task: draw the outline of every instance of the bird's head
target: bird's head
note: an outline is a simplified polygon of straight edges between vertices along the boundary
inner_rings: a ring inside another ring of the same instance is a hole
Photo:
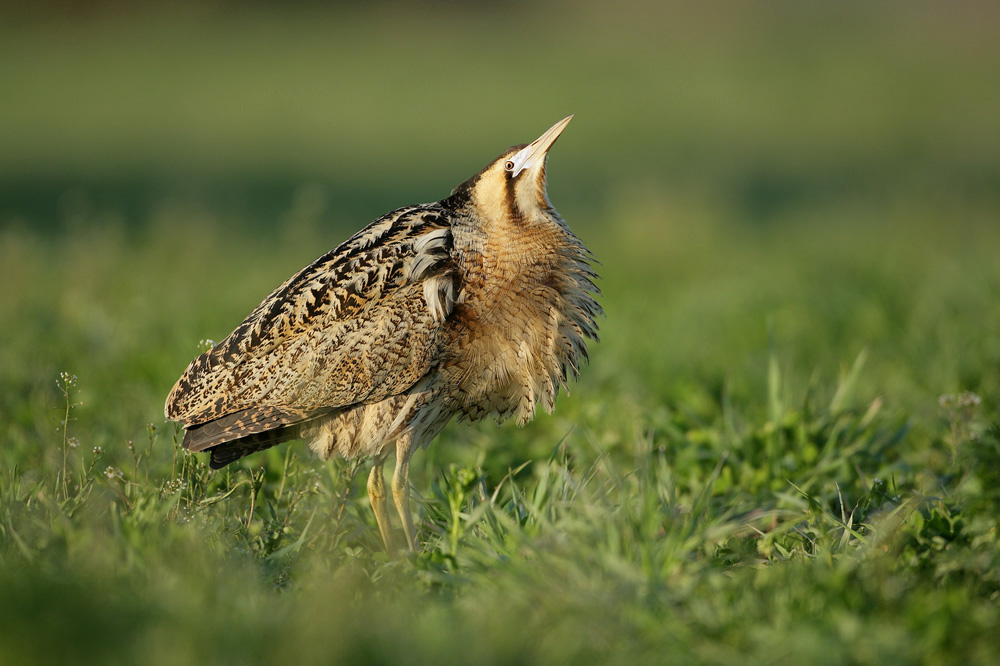
[[[554,213],[546,192],[546,162],[548,151],[574,116],[571,115],[558,122],[532,143],[512,146],[478,173],[454,189],[450,198],[457,204],[473,207],[482,221],[488,223],[507,221],[527,225],[560,220]]]

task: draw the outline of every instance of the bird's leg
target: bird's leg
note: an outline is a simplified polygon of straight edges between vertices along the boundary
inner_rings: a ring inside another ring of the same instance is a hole
[[[390,522],[386,504],[386,494],[383,473],[383,466],[386,456],[385,454],[378,454],[375,458],[369,477],[367,485],[368,494],[386,550],[390,557],[396,553],[393,546]]]
[[[394,502],[402,522],[408,546],[412,552],[418,549],[415,529],[410,510],[410,490],[408,477],[409,461],[412,451],[412,442],[409,434],[403,434],[397,441],[396,462],[392,480],[392,487]]]

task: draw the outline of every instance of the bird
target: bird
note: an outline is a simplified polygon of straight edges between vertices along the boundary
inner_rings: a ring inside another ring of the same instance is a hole
[[[552,206],[547,193],[546,170],[549,151],[572,119],[572,114],[555,124],[532,143],[512,146],[438,202],[403,207],[386,213],[288,279],[261,302],[232,333],[191,362],[166,397],[165,416],[185,428],[182,446],[192,452],[210,451],[210,467],[216,470],[248,455],[291,440],[304,439],[319,457],[373,458],[366,489],[387,553],[396,553],[382,465],[395,452],[391,490],[409,550],[420,549],[410,506],[409,462],[415,450],[428,446],[450,420],[513,419],[521,426],[533,419],[538,403],[551,414],[560,386],[565,390],[589,359],[587,341],[598,341],[597,260]]]

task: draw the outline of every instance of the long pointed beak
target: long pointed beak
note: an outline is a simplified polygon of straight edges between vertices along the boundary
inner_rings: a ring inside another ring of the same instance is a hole
[[[532,150],[532,155],[544,155],[555,142],[559,136],[573,118],[574,116],[570,115],[555,124],[531,144],[527,147]]]
[[[570,115],[556,123],[537,139],[510,158],[506,166],[515,178],[521,171],[531,168],[537,164],[543,162],[548,151],[574,116]]]

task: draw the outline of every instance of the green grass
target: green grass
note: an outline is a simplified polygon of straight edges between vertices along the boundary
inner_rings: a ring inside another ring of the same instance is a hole
[[[0,109],[0,517],[0,663],[809,663],[992,664],[1000,660],[1000,535],[1000,157],[994,9],[913,5],[903,14],[856,4],[827,9],[780,5],[773,12],[638,4],[623,14],[595,4],[479,8],[253,10],[237,20],[192,6],[174,15],[109,10],[81,20],[29,17],[0,23],[0,85],[15,100]],[[530,139],[568,111],[578,115],[551,155],[552,201],[598,256],[606,318],[582,379],[528,427],[452,424],[412,465],[421,552],[388,562],[364,493],[365,463],[314,460],[300,442],[270,450],[217,473],[178,447],[180,432],[161,415],[166,392],[205,339],[224,337],[275,285],[376,215],[401,204],[437,199],[509,144]]]

